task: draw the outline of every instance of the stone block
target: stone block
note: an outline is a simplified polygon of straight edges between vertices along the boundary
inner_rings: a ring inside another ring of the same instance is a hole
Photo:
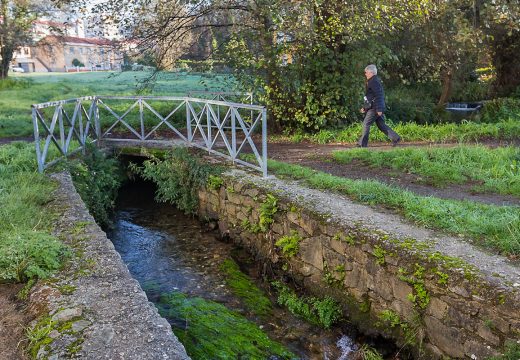
[[[475,330],[475,319],[465,312],[453,306],[448,306],[448,313],[446,317],[447,323],[453,325],[471,330]]]
[[[453,293],[465,298],[470,298],[471,296],[471,292],[463,286],[460,284],[456,286],[451,286],[447,289],[452,292],[454,292]]]
[[[412,294],[414,292],[413,291],[412,287],[405,282],[401,280],[394,276],[390,278],[390,280],[391,284],[393,293],[395,298],[401,301],[403,301],[407,300],[408,296],[408,294]]]
[[[353,257],[354,261],[362,265],[363,266],[365,266],[368,260],[368,255],[364,252],[362,251],[360,247],[356,246],[349,246],[346,251],[347,251],[347,255]]]
[[[243,193],[244,195],[249,197],[253,199],[254,200],[253,198],[257,197],[260,193],[258,189],[254,188],[250,188],[243,191]]]
[[[488,325],[487,327],[484,323],[482,323],[478,326],[477,331],[478,335],[491,344],[497,346],[500,344],[500,339],[497,335],[493,333],[493,332]]]
[[[305,239],[300,242],[300,247],[299,251],[301,259],[305,262],[323,271],[323,248],[319,237],[313,237]]]
[[[489,357],[501,355],[498,351],[494,350],[490,346],[474,340],[469,340],[464,343],[464,351],[467,357],[478,360],[483,359],[488,359]]]
[[[426,309],[426,313],[440,320],[444,319],[448,313],[448,304],[441,300],[437,298],[433,297],[431,297],[427,308]]]
[[[234,204],[238,205],[242,203],[242,198],[239,194],[235,193],[229,193],[228,191],[227,197],[227,201],[228,201]]]
[[[310,216],[304,213],[301,217],[299,224],[310,236],[315,236],[320,234],[319,224],[320,223]]]
[[[463,346],[464,342],[461,334],[458,329],[451,327],[445,325],[434,317],[425,316],[424,320],[425,320],[426,331],[431,343],[432,343],[447,355],[451,357],[460,358],[464,357],[465,352]]]
[[[390,302],[393,298],[393,294],[390,276],[383,270],[381,270],[376,273],[375,280],[375,286],[373,290],[376,293],[384,299]]]
[[[289,221],[290,222],[299,226],[300,224],[300,216],[298,213],[292,212],[288,212],[287,214],[287,218]]]
[[[323,259],[327,264],[329,270],[332,270],[339,266],[344,266],[344,260],[346,259],[335,251],[326,247],[323,247]]]
[[[395,300],[391,303],[390,308],[393,310],[406,320],[410,321],[414,318],[415,314],[415,309],[414,311],[413,303],[407,300],[402,301],[396,300]]]
[[[344,242],[337,240],[333,239],[330,239],[330,246],[333,250],[342,255],[346,253],[347,248],[349,245]]]
[[[360,273],[361,272],[359,266],[353,266],[353,267],[352,271],[347,271],[345,275],[344,284],[347,288],[358,288]]]
[[[274,223],[271,225],[271,229],[275,234],[282,235],[284,234],[284,228],[282,224],[278,223]]]

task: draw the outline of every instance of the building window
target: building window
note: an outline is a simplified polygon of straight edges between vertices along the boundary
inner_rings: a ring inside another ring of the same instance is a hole
[[[82,54],[83,54],[83,48],[79,48],[79,53]]]
[[[76,53],[75,52],[75,51],[74,47],[70,47],[69,49],[69,53],[72,54]]]

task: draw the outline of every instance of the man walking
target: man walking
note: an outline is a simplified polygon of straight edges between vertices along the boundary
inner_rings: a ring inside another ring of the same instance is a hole
[[[392,141],[392,145],[395,146],[401,140],[400,136],[385,123],[384,118],[385,103],[383,87],[380,80],[377,75],[377,67],[374,65],[368,65],[365,69],[365,75],[367,79],[366,83],[365,100],[363,108],[361,110],[365,115],[363,123],[362,134],[358,142],[358,147],[367,147],[369,138],[370,129],[371,125],[375,122],[378,128]]]

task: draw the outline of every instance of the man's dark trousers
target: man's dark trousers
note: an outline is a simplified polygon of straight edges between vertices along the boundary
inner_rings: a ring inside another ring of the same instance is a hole
[[[375,109],[371,109],[366,112],[365,117],[363,123],[362,135],[358,143],[362,147],[367,147],[369,138],[370,129],[371,125],[375,122],[378,128],[394,143],[400,140],[399,135],[388,126],[385,122],[383,116],[378,116]]]

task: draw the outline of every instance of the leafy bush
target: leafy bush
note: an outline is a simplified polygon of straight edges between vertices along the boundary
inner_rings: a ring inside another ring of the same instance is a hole
[[[37,168],[33,144],[23,143],[13,143],[9,145],[0,146],[0,282],[7,281],[25,281],[47,277],[53,271],[59,268],[65,251],[65,246],[49,233],[52,217],[49,213],[44,211],[44,207],[52,198],[52,193],[56,186],[49,178],[36,172]]]
[[[498,98],[485,102],[482,110],[479,117],[482,122],[489,123],[496,123],[508,119],[520,119],[520,99],[510,98]]]
[[[157,184],[158,188],[156,195],[156,200],[176,204],[176,206],[187,214],[196,212],[198,205],[198,189],[207,184],[210,175],[220,175],[222,168],[214,165],[209,165],[196,158],[185,148],[174,148],[163,160],[153,157],[143,163],[143,167],[132,165],[130,169],[145,179],[150,180]]]
[[[441,122],[447,116],[443,116],[442,112],[436,111],[435,100],[434,95],[417,86],[400,86],[386,90],[386,103],[387,105],[386,116],[396,122],[412,122],[420,124],[435,123]]]
[[[95,219],[100,225],[105,226],[109,224],[110,211],[114,208],[118,190],[124,179],[123,174],[119,166],[117,159],[107,157],[95,147],[91,146],[87,152],[87,156],[83,157],[81,161],[77,160],[72,162],[69,167],[75,186],[82,199]]]
[[[340,320],[342,312],[340,305],[334,300],[328,296],[322,299],[319,299],[315,297],[300,297],[292,290],[284,284],[278,281],[272,282],[272,284],[278,292],[277,302],[281,305],[286,307],[292,313],[303,318],[311,323],[321,326],[326,329],[330,328],[335,323]]]
[[[35,278],[46,278],[61,266],[61,259],[65,252],[65,246],[58,240],[54,237],[42,231],[36,231],[24,230],[26,231],[13,232],[2,234],[3,239],[0,243],[0,280],[8,281],[23,282]]]

